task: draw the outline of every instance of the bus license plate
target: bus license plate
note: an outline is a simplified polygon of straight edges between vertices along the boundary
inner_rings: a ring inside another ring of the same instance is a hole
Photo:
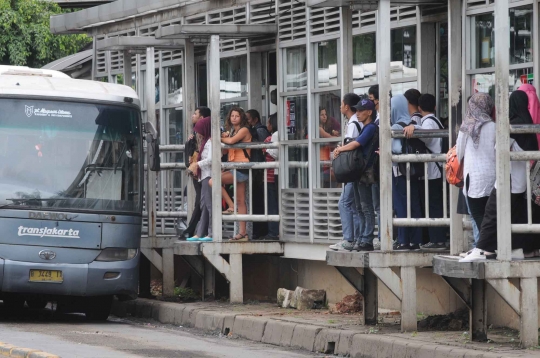
[[[54,282],[59,283],[63,282],[63,278],[62,271],[50,270],[30,270],[30,274],[29,281],[32,282]]]

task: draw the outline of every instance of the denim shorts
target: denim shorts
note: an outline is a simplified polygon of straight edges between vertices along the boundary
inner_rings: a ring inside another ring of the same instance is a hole
[[[249,171],[244,169],[237,169],[236,172],[236,180],[239,184],[240,183],[247,181],[249,178]],[[234,172],[233,175],[234,177]]]

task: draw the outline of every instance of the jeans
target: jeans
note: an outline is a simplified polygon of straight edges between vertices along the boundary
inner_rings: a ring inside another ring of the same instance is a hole
[[[483,222],[487,204],[489,197],[472,198],[467,196],[465,196],[468,208],[473,222],[473,232],[475,243],[475,248],[480,238],[480,231]],[[474,232],[474,229],[476,225],[476,232]]]
[[[469,203],[468,202],[468,197],[465,195],[464,194],[465,201],[469,215],[471,216],[471,221],[473,232],[474,241],[474,245],[473,245],[475,248],[477,244],[479,239],[480,233],[479,228],[476,222],[472,216],[472,215]]]
[[[445,183],[441,177],[436,179],[424,180],[420,182],[420,199],[423,207],[425,204],[425,193],[424,189],[427,181],[429,195],[428,203],[429,207],[429,218],[443,218],[443,186]],[[447,233],[448,229],[444,227],[428,227],[429,239],[431,243],[443,243],[447,241]]]
[[[190,237],[194,235],[196,231],[201,215],[201,209],[200,205],[201,199],[201,183],[196,179],[192,179],[195,190],[195,204],[193,212],[188,226],[184,232],[186,236]],[[203,233],[206,235],[206,232]]]
[[[381,236],[380,227],[380,187],[378,182],[373,184],[372,185],[372,194],[373,204],[374,210],[377,216],[378,237],[379,241]]]
[[[354,185],[355,202],[361,221],[360,220],[361,225],[360,229],[361,237],[360,241],[363,243],[372,244],[374,237],[375,213],[373,203],[371,184],[367,185],[362,183],[356,182]]]
[[[360,242],[361,238],[361,232],[360,234],[361,224],[360,217],[356,208],[355,200],[354,187],[353,183],[346,183],[339,200],[338,205],[342,225],[343,237],[344,240],[350,242]]]
[[[279,177],[275,176],[275,183],[267,183],[267,189],[268,211],[268,215],[279,215],[278,194],[278,178]],[[268,222],[268,235],[275,237],[279,236],[279,222]]]
[[[406,176],[400,176],[398,177],[393,177],[393,188],[392,192],[393,196],[393,203],[394,209],[398,218],[407,218],[407,203]],[[422,244],[422,229],[417,227],[398,227],[398,243],[403,244]],[[421,218],[421,205],[419,199],[419,193],[418,180],[410,180],[411,199],[411,218]]]

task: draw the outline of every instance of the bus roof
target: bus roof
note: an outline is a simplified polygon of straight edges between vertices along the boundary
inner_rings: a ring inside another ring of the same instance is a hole
[[[27,96],[44,98],[93,100],[125,103],[130,102],[140,106],[140,102],[136,93],[133,89],[127,86],[95,81],[73,79],[67,75],[58,71],[17,66],[0,66],[0,97],[7,96]]]

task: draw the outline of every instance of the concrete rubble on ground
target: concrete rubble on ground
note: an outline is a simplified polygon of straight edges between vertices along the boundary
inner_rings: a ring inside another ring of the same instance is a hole
[[[362,330],[332,328],[327,325],[314,324],[307,320],[285,320],[282,316],[272,317],[263,314],[255,315],[249,311],[257,311],[256,306],[251,310],[240,312],[233,309],[224,309],[203,303],[185,304],[172,303],[143,299],[134,301],[121,302],[115,301],[112,313],[119,317],[136,317],[155,320],[161,323],[194,328],[210,333],[219,333],[229,337],[237,337],[264,343],[316,352],[359,358],[381,357],[404,358],[418,358],[422,357],[437,358],[447,357],[476,358],[539,357],[538,352],[508,348],[498,348],[491,352],[491,347],[475,345],[473,349],[468,349],[463,345],[450,341],[445,344],[428,339],[421,340],[414,334],[367,334]]]
[[[282,288],[278,289],[277,294],[277,302],[279,307],[288,308],[295,308],[299,310],[304,310],[321,308],[325,305],[326,293],[324,290],[317,290],[307,289],[300,287],[298,287],[293,291]]]

